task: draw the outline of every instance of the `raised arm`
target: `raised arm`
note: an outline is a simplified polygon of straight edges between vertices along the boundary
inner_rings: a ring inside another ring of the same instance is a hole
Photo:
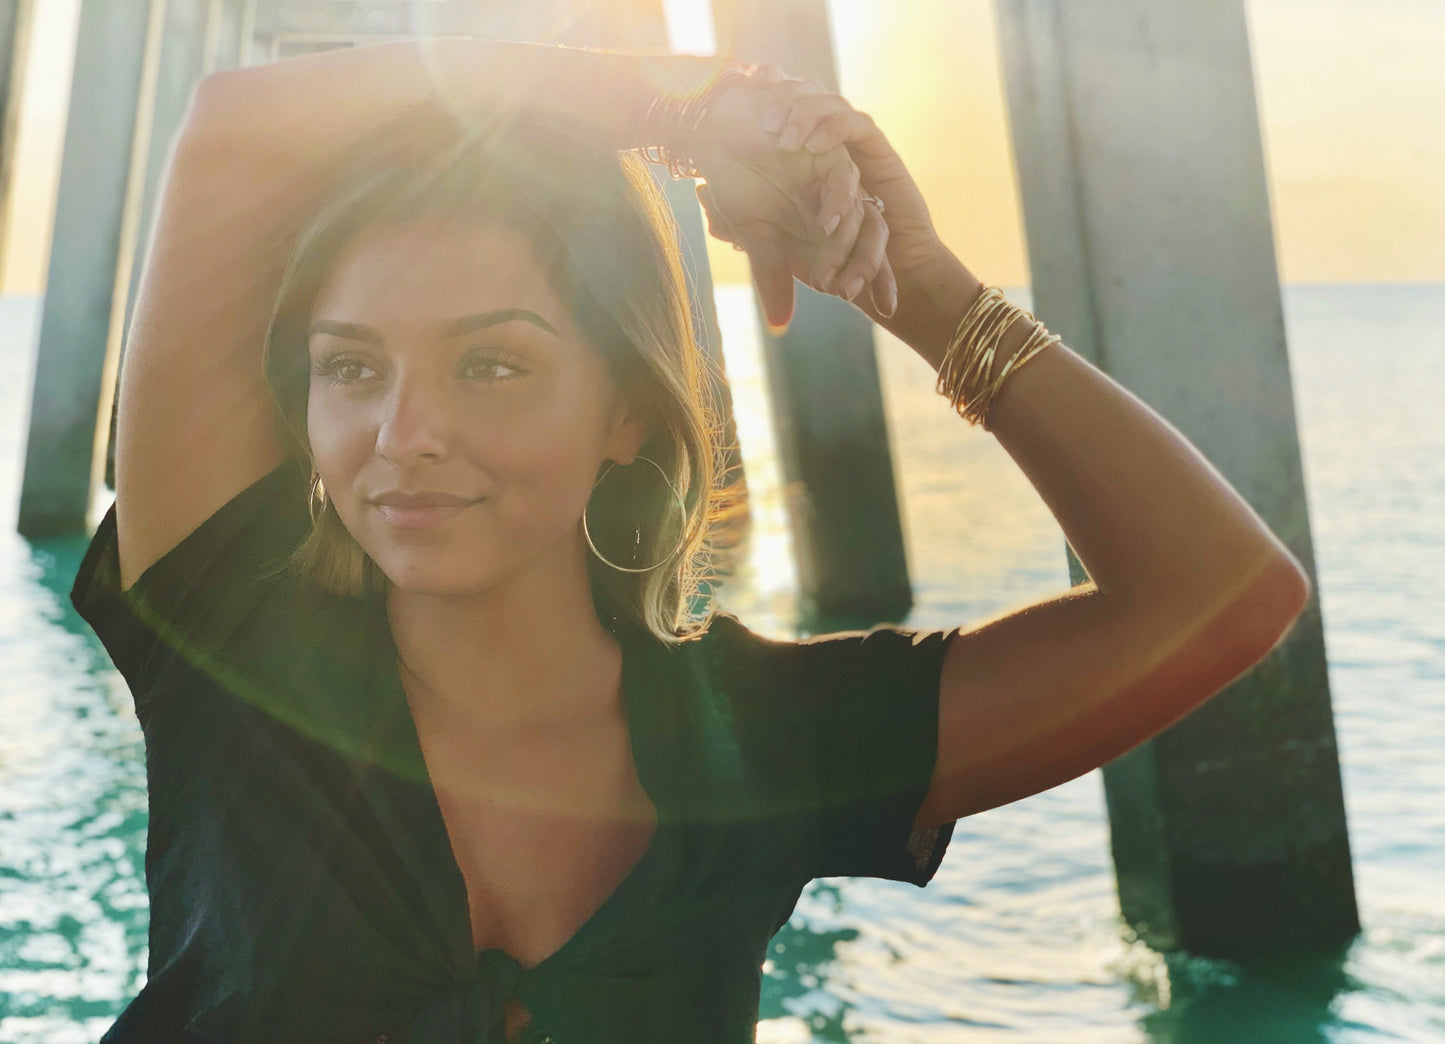
[[[621,148],[660,143],[640,141],[641,116],[656,93],[679,90],[705,78],[713,60],[687,56],[619,54],[468,38],[384,44],[308,56],[210,76],[199,85],[173,148],[158,207],[157,224],[129,331],[118,400],[117,519],[122,582],[128,585],[230,498],[281,462],[283,444],[260,360],[273,304],[295,237],[344,169],[364,155],[425,156],[472,112],[517,103],[593,124]],[[847,220],[829,237],[820,230],[829,214],[856,212],[856,172],[844,149],[802,168],[769,147],[766,162],[787,163],[813,178],[815,210],[795,206],[776,217],[795,234],[819,241],[818,251],[850,254]],[[735,170],[739,140],[768,144],[752,117],[750,92],[734,90],[719,98],[700,141],[700,166],[732,192],[733,206],[747,213],[754,202]]]
[[[916,825],[932,826],[1039,792],[1099,766],[1165,728],[1252,667],[1286,634],[1310,595],[1306,573],[1274,534],[1199,451],[1151,407],[1060,343],[1008,378],[988,417],[991,431],[1025,474],[1054,515],[1093,582],[953,635],[946,653],[940,690],[939,750],[936,772]],[[836,96],[797,94],[786,121],[800,147],[825,149],[847,141],[868,190],[884,199],[891,232],[887,250],[899,284],[897,312],[886,318],[861,297],[855,302],[937,368],[955,330],[983,285],[938,239],[922,197],[894,150],[872,121]],[[1030,324],[1018,320],[1005,334],[992,366],[995,374],[1023,347]]]

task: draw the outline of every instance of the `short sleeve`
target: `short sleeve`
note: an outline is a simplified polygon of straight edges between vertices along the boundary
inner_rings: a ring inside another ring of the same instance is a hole
[[[768,762],[758,770],[775,787],[786,787],[795,805],[809,810],[809,877],[866,876],[924,885],[934,876],[952,836],[953,824],[916,832],[912,827],[930,785],[937,758],[939,685],[949,632],[921,632],[886,626],[821,636],[801,642],[770,642],[751,634],[731,617],[714,623],[723,628],[733,663],[724,669],[737,687],[734,711],[752,757]]]
[[[305,505],[305,483],[298,464],[288,461],[237,495],[155,563],[128,589],[121,591],[114,504],[106,513],[83,558],[71,592],[72,603],[101,640],[132,691],[139,716],[144,720],[155,690],[154,681],[165,661],[178,654],[203,657],[218,650],[255,609],[271,578],[284,567],[310,525]]]

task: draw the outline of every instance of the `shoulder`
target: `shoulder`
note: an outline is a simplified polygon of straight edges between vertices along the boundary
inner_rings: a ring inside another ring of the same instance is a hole
[[[939,631],[920,631],[892,625],[879,625],[866,630],[839,631],[798,640],[768,638],[753,631],[732,614],[718,613],[694,644],[692,674],[701,715],[737,743],[745,760],[755,765],[795,766],[804,760],[826,758],[829,747],[865,741],[870,730],[925,726],[935,715],[947,633]]]
[[[374,607],[365,601],[333,595],[318,588],[291,561],[310,527],[304,472],[293,462],[279,467],[237,495],[148,568],[132,585],[122,588],[118,569],[114,506],[97,533],[76,578],[71,599],[105,644],[132,688],[139,712],[148,713],[159,695],[193,689],[203,680],[218,683],[253,702],[279,710],[281,702],[294,706],[296,692],[319,690],[327,680],[353,677],[365,662]]]
[[[744,701],[759,695],[800,699],[845,689],[931,678],[936,684],[947,636],[944,631],[926,631],[881,623],[870,628],[836,631],[793,640],[768,638],[753,631],[731,613],[718,612],[699,640],[700,654],[716,679],[733,698]]]
[[[684,795],[689,814],[720,824],[747,820],[765,830],[781,857],[796,857],[805,877],[848,873],[901,878],[909,831],[933,769],[936,754],[939,681],[947,634],[886,625],[795,640],[769,638],[752,630],[732,614],[718,613],[700,636],[667,650],[672,667],[651,691],[663,694],[652,706],[663,723],[670,788]]]

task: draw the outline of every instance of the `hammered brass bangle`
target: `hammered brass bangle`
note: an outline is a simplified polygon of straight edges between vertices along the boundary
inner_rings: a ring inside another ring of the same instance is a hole
[[[986,374],[985,366],[991,362],[991,355],[979,351],[980,345],[988,344],[989,335],[1002,332],[995,329],[1006,315],[1009,307],[998,288],[986,287],[976,299],[959,324],[954,336],[951,340],[939,369],[937,391],[948,399],[956,410],[961,410],[961,402],[969,389],[978,386],[981,371]]]
[[[1052,333],[1042,324],[1035,321],[1035,327],[1025,345],[1009,359],[993,384],[979,414],[979,422],[986,431],[991,431],[990,417],[993,406],[1006,379],[1014,374],[1048,348],[1062,340],[1060,335]]]
[[[947,348],[939,370],[937,389],[966,421],[990,430],[990,413],[1005,381],[1044,350],[1060,341],[1062,337],[1052,333],[1029,312],[1008,302],[998,287],[985,287],[965,314]],[[991,375],[993,362],[1003,337],[1019,318],[1027,318],[1033,328],[1022,347],[1007,361],[996,377]]]

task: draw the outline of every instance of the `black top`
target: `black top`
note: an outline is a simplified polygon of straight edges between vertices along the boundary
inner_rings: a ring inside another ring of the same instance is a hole
[[[282,565],[309,528],[304,474],[288,463],[241,493],[153,566],[123,595],[119,589],[114,510],[106,516],[80,568],[71,597],[129,683],[145,738],[150,806],[146,871],[151,910],[147,983],[103,1038],[103,1044],[211,1042],[362,1042],[404,1026],[417,1044],[495,1044],[504,1000],[514,995],[533,1017],[529,1037],[564,1044],[733,1044],[754,1040],[766,946],[813,877],[853,875],[925,884],[936,871],[953,829],[911,831],[936,758],[938,686],[946,635],[879,628],[793,643],[765,640],[723,613],[702,638],[671,647],[623,628],[623,697],[638,776],[659,815],[651,845],[619,887],[568,942],[534,969],[524,970],[501,950],[472,951],[467,897],[399,679],[383,601],[330,596]]]

